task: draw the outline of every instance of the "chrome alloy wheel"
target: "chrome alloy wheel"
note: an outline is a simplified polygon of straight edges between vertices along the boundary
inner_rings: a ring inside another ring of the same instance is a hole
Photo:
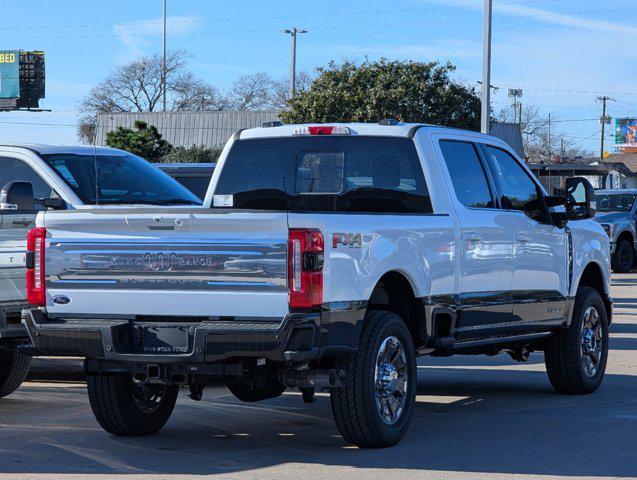
[[[404,409],[408,385],[408,375],[405,351],[400,341],[394,336],[390,336],[383,341],[378,351],[375,372],[375,396],[377,410],[383,422],[388,425],[393,425],[399,420]]]
[[[598,371],[602,357],[603,341],[603,330],[601,324],[599,313],[595,307],[591,306],[586,309],[581,329],[581,337],[580,356],[584,372],[589,377],[593,377]]]

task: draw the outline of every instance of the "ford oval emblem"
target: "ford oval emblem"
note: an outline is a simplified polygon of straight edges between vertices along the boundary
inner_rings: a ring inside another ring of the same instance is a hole
[[[53,298],[53,302],[56,304],[62,305],[66,305],[70,303],[71,301],[72,300],[68,297],[63,295],[59,295],[54,297]]]

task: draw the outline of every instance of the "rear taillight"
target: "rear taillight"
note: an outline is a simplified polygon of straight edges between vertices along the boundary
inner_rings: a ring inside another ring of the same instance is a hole
[[[40,306],[46,306],[45,267],[45,250],[46,228],[35,228],[30,230],[27,237],[26,272],[26,282],[27,300],[29,304]]]
[[[288,244],[288,265],[289,303],[291,309],[319,308],[322,304],[323,270],[324,250],[324,239],[320,231],[315,229],[290,229]]]

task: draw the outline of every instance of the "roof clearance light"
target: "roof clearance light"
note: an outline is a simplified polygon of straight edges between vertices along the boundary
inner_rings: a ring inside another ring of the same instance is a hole
[[[351,135],[351,131],[347,126],[339,125],[332,126],[322,125],[316,126],[305,126],[297,128],[294,132],[295,135]]]

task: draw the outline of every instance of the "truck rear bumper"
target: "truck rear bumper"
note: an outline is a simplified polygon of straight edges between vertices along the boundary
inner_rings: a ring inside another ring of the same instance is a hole
[[[170,320],[156,321],[123,319],[49,318],[40,310],[30,309],[22,311],[22,322],[26,327],[30,339],[39,355],[82,356],[92,359],[112,362],[174,364],[199,364],[220,362],[232,358],[262,358],[279,362],[305,362],[325,356],[338,356],[347,354],[358,347],[358,331],[361,327],[365,309],[357,309],[345,317],[329,311],[310,313],[291,313],[282,319],[224,319],[195,322]]]
[[[28,305],[21,303],[13,303],[7,303],[0,305],[0,342],[8,340],[11,341],[19,341],[28,339],[26,328],[20,322],[20,311]]]

